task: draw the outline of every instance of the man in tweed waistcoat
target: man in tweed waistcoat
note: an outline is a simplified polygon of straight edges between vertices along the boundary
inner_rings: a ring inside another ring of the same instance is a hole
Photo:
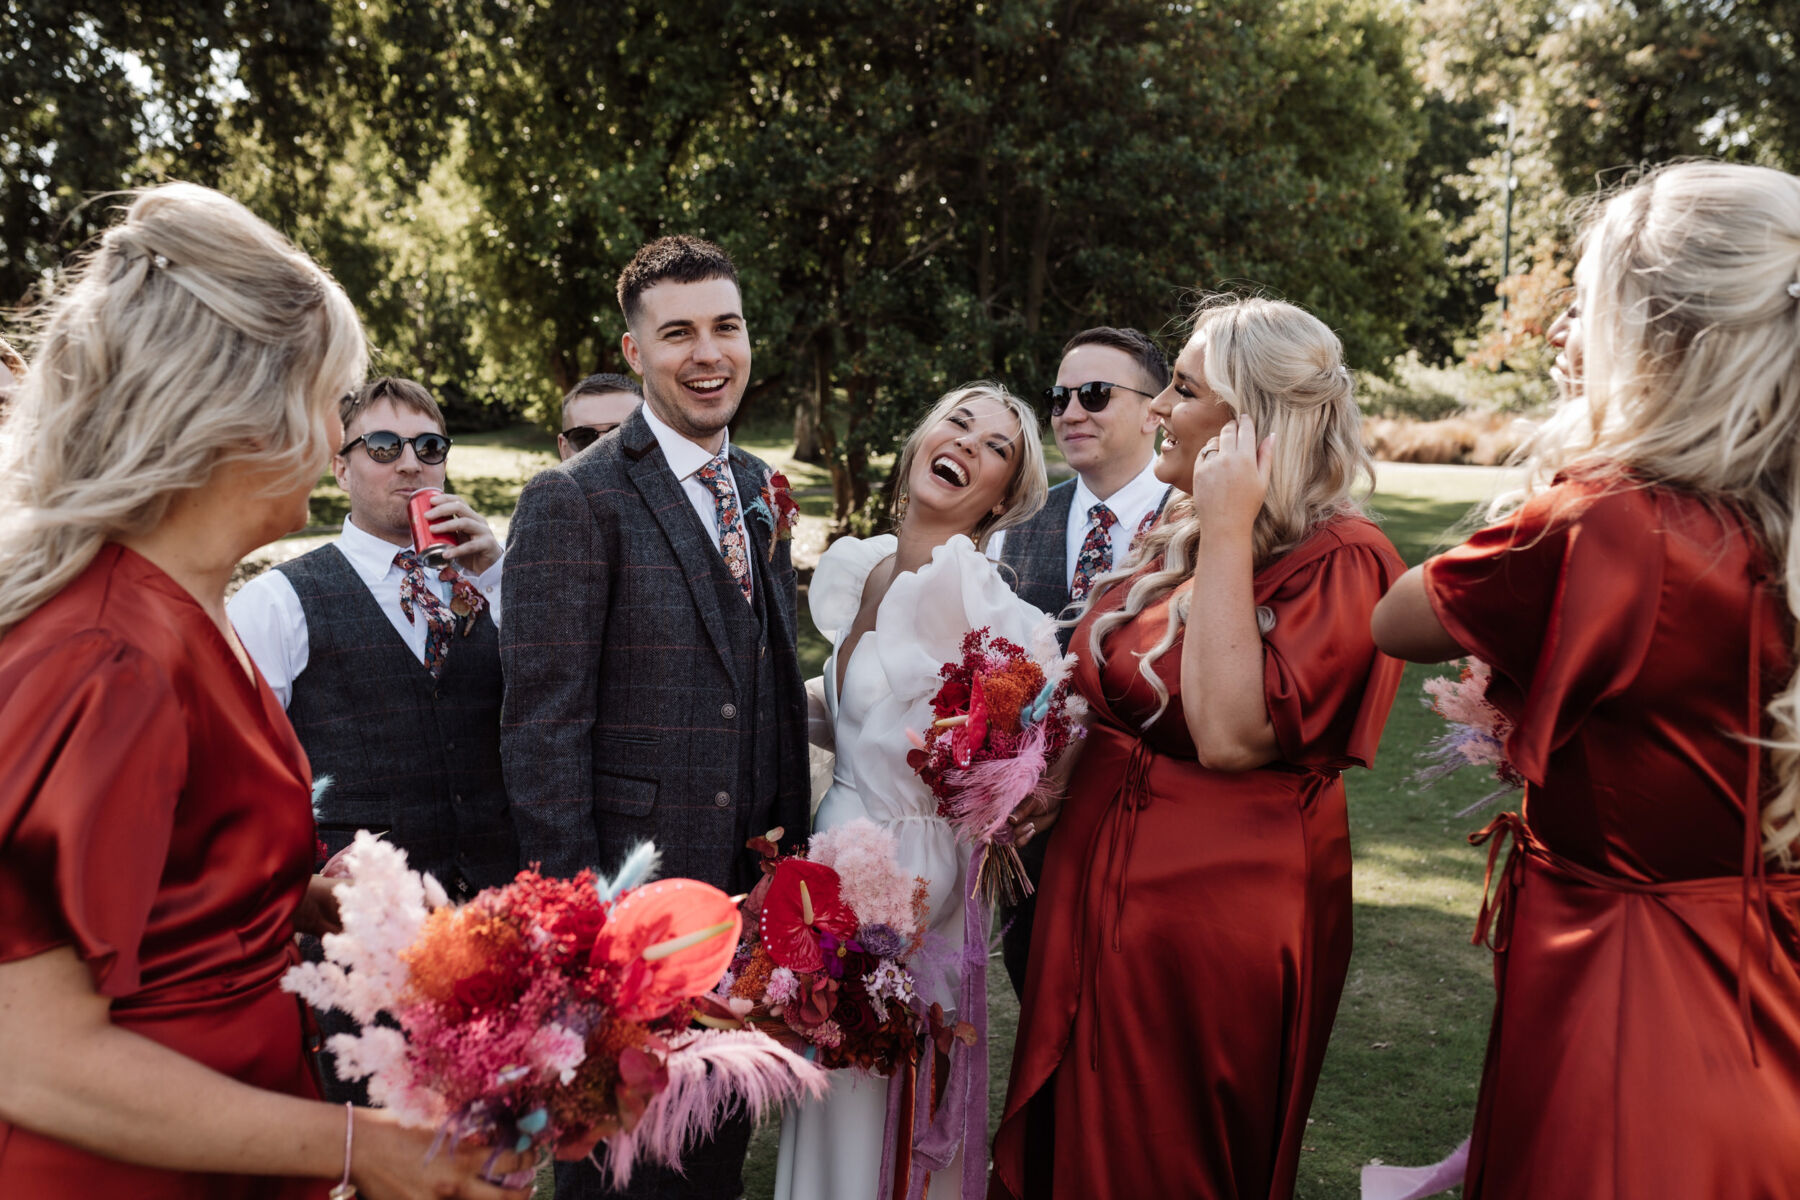
[[[806,837],[810,798],[804,685],[796,653],[797,581],[764,463],[730,444],[727,427],[750,379],[751,351],[735,267],[720,248],[696,238],[671,236],[642,248],[620,275],[617,294],[627,322],[623,356],[643,381],[645,405],[588,449],[534,478],[521,495],[509,536],[502,655],[506,678],[501,749],[524,861],[562,877],[589,866],[612,870],[636,842],[652,839],[662,852],[663,875],[695,878],[734,892],[748,890],[760,873],[747,839],[781,825],[790,844]],[[650,1169],[634,1174],[629,1196],[732,1199],[740,1194],[748,1119],[733,1122],[685,1157],[686,1176]],[[597,1171],[586,1163],[557,1165],[558,1200],[608,1195]]]
[[[441,495],[434,506],[434,527],[464,539],[447,552],[460,581],[415,561],[406,497],[418,487],[443,487],[450,444],[437,403],[424,387],[408,379],[380,378],[343,400],[339,409],[347,440],[332,464],[351,504],[339,539],[252,579],[231,599],[227,610],[240,639],[288,713],[316,777],[333,779],[316,802],[319,837],[327,854],[346,847],[357,829],[371,829],[407,851],[412,867],[434,875],[456,900],[509,881],[518,869],[517,853],[501,773],[499,727],[501,691],[498,623],[501,615],[501,548],[486,522],[457,496]],[[326,1093],[333,1099],[365,1099],[363,1085],[338,1082],[325,1053]],[[356,1028],[336,1012],[319,1016],[325,1034]]]
[[[1099,327],[1080,332],[1066,344],[1055,384],[1045,392],[1057,445],[1077,476],[1050,489],[1046,504],[1031,520],[991,537],[987,553],[1010,569],[1002,572],[1022,598],[1049,613],[1059,613],[1085,599],[1094,578],[1124,564],[1133,540],[1154,521],[1167,497],[1167,487],[1152,474],[1157,424],[1149,412],[1150,399],[1168,385],[1170,373],[1166,356],[1148,336],[1134,329]],[[1004,911],[1003,960],[1016,992],[1022,991],[1035,903],[1029,896],[1016,908]],[[1034,887],[1040,875],[1048,836],[1029,839],[1020,852]],[[1066,648],[1070,631],[1061,632]]]

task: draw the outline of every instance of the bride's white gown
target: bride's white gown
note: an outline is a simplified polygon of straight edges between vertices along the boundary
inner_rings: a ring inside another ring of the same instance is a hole
[[[906,730],[925,731],[943,663],[959,658],[962,639],[970,629],[984,627],[1023,646],[1044,614],[1017,598],[968,538],[960,535],[934,550],[930,564],[893,580],[877,611],[875,625],[854,645],[839,696],[837,684],[839,650],[861,606],[864,583],[875,566],[896,551],[894,536],[838,540],[821,557],[809,591],[812,620],[834,647],[825,669],[826,703],[834,725],[837,757],[833,781],[815,816],[814,829],[826,829],[864,817],[894,832],[901,867],[929,882],[930,928],[952,952],[963,947],[968,849],[936,813],[936,800],[905,761],[911,747]],[[774,1200],[875,1200],[881,1173],[888,1081],[856,1070],[835,1071],[825,1098],[791,1107],[784,1112]],[[953,1010],[961,974],[953,970],[917,980],[922,997]],[[931,1177],[931,1200],[953,1200],[961,1193],[962,1155]],[[987,1154],[985,1142],[962,1153]]]

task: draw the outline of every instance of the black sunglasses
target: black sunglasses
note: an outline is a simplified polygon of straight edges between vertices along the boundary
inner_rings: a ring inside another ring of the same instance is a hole
[[[618,428],[620,423],[613,423],[597,426],[574,426],[562,431],[562,435],[578,453],[585,450],[600,438]]]
[[[1087,412],[1096,413],[1103,410],[1109,402],[1113,390],[1118,389],[1149,397],[1155,394],[1113,383],[1100,381],[1092,381],[1072,388],[1057,384],[1046,389],[1043,394],[1049,405],[1049,412],[1052,417],[1059,417],[1065,412],[1072,397],[1079,400],[1081,405]]]
[[[410,443],[419,462],[429,465],[444,463],[453,441],[446,435],[434,432],[417,435],[411,438],[403,438],[395,432],[382,430],[366,433],[344,444],[339,453],[346,456],[357,443],[362,443],[369,457],[378,463],[387,464],[396,461],[400,456],[404,446]]]

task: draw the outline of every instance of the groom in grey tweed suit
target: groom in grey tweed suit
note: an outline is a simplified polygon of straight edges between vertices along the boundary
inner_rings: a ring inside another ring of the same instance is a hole
[[[638,840],[653,840],[663,854],[663,875],[696,878],[733,892],[749,889],[759,871],[745,841],[779,824],[791,843],[805,838],[810,814],[805,692],[796,653],[797,577],[765,496],[769,468],[729,442],[728,427],[749,378],[750,350],[735,268],[721,249],[697,238],[664,238],[641,249],[619,278],[626,360],[643,377],[645,405],[616,430],[527,485],[512,522],[504,578],[508,607],[500,641],[506,684],[502,720],[502,758],[523,861],[559,877],[590,867],[611,870]],[[740,1118],[686,1156],[686,1176],[655,1169],[637,1171],[626,1196],[734,1200],[751,1126]],[[558,1200],[614,1195],[586,1162],[556,1165]]]

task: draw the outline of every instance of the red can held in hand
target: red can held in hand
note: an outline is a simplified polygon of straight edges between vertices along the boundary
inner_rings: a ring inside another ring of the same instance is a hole
[[[436,487],[426,487],[413,492],[409,497],[408,506],[414,548],[423,564],[435,568],[441,568],[450,564],[443,551],[458,544],[458,539],[452,534],[434,532],[426,515],[443,493]]]

